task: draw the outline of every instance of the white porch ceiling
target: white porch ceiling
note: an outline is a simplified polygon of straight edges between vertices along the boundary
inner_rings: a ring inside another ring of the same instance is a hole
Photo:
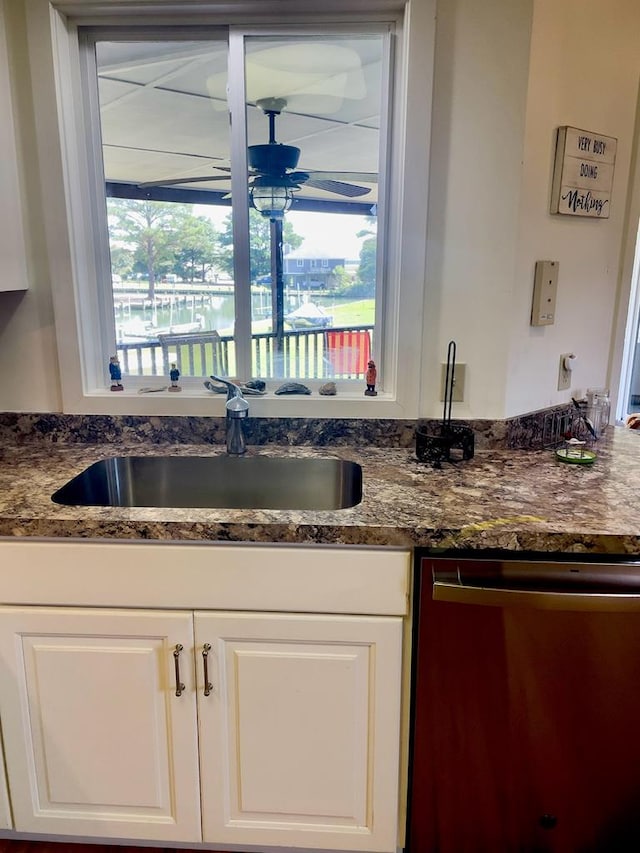
[[[174,42],[113,42],[97,44],[97,55],[105,177],[110,181],[136,184],[204,175],[225,175],[215,167],[230,167],[230,125],[227,104],[227,45],[225,41]],[[248,43],[246,59],[247,93],[247,129],[249,144],[268,142],[268,119],[255,104],[262,97],[284,97],[288,106],[276,119],[276,140],[302,149],[298,169],[378,173],[382,51],[379,37],[342,37],[337,41],[309,37],[295,40],[257,38]],[[296,195],[307,198],[349,201],[345,197],[304,186]],[[200,182],[182,185],[192,189],[229,191],[229,181]],[[357,182],[371,191],[356,201],[375,204],[378,184]]]

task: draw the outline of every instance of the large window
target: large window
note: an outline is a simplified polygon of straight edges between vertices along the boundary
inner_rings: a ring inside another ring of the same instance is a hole
[[[194,40],[192,32],[182,37],[174,28],[117,32],[92,28],[81,31],[94,120],[99,126],[92,153],[103,173],[107,207],[97,251],[109,255],[109,262],[96,265],[106,273],[98,282],[105,361],[116,352],[128,384],[149,382],[149,377],[164,376],[176,362],[185,381],[215,374],[247,379],[297,379],[315,385],[331,379],[345,386],[362,380],[373,356],[383,377],[381,315],[385,261],[385,197],[392,26],[366,23],[286,31],[215,28]]]
[[[225,400],[203,389],[203,377],[215,373],[265,379],[269,393],[252,403],[252,414],[269,416],[414,417],[418,414],[422,363],[431,96],[434,49],[435,0],[377,0],[372,11],[360,0],[299,0],[295,4],[242,0],[229,5],[207,0],[192,5],[165,0],[40,0],[26,5],[29,66],[37,124],[37,163],[54,310],[63,406],[66,412],[219,415]],[[137,390],[167,387],[170,364],[179,363],[184,394],[137,394]],[[273,391],[287,378],[298,379],[312,388],[312,396],[274,396]],[[364,396],[364,363],[370,355],[376,362],[378,396]],[[125,393],[110,394],[109,359],[118,354]],[[333,378],[339,388],[336,398],[318,395],[319,386]]]

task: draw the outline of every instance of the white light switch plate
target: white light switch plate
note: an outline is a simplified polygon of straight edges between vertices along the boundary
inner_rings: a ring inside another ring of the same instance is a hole
[[[550,325],[554,323],[558,280],[559,263],[555,261],[536,261],[531,321],[531,325],[535,326]]]

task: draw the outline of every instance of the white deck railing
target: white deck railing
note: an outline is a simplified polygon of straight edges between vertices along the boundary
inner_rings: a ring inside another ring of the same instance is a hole
[[[252,354],[253,376],[266,379],[285,376],[294,379],[355,379],[364,377],[371,347],[373,326],[362,325],[324,329],[291,330],[284,333],[281,352],[277,348],[273,333],[260,333],[252,336]],[[162,340],[117,344],[117,352],[124,375],[167,376],[172,362],[176,363],[183,376],[208,376],[214,373],[235,376],[235,342],[232,336],[220,336],[213,332],[197,332],[188,334],[161,336]]]

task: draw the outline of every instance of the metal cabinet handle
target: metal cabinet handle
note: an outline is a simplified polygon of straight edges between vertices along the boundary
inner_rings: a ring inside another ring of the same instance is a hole
[[[204,696],[208,696],[212,693],[213,686],[211,682],[209,682],[208,667],[208,655],[211,648],[211,644],[205,643],[202,650],[203,663],[204,675]]]
[[[176,685],[175,696],[180,697],[185,689],[185,685],[180,681],[180,675],[179,656],[183,649],[182,644],[177,643],[173,652],[175,671],[175,677]]]

